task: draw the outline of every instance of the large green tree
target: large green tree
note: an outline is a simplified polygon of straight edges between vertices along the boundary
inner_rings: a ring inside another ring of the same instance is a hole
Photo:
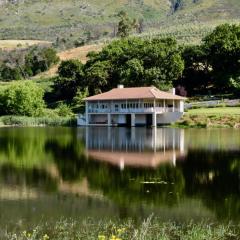
[[[54,93],[55,97],[59,100],[72,100],[75,95],[76,95],[77,91],[85,88],[84,76],[84,72],[83,71],[84,65],[78,60],[72,60],[74,59],[70,60],[62,61],[58,69],[58,78],[57,76],[54,82]]]
[[[127,86],[148,86],[153,85],[162,89],[165,89],[171,87],[172,83],[180,77],[184,68],[184,62],[181,56],[181,52],[178,47],[176,41],[170,38],[164,39],[155,38],[153,39],[129,38],[114,41],[103,49],[101,52],[88,54],[90,58],[85,67],[85,73],[87,76],[87,84],[89,84],[89,89],[91,94],[103,90],[108,90],[120,83],[121,83]]]
[[[205,93],[208,86],[212,85],[211,70],[211,66],[209,66],[209,64],[207,60],[207,54],[202,45],[194,45],[192,46],[185,46],[183,49],[182,54],[183,60],[184,58],[185,67],[181,78],[179,79],[178,84],[185,87],[188,93],[188,95],[193,95],[196,93]]]
[[[237,79],[240,75],[240,24],[238,25],[223,24],[219,26],[211,33],[203,39],[203,46],[207,53],[207,57],[208,61],[212,68],[212,75],[214,80],[214,84],[221,90],[228,89],[231,84],[230,79]]]

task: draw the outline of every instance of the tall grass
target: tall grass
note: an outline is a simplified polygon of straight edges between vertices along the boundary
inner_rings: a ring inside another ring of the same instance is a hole
[[[76,126],[77,124],[77,122],[76,117],[36,117],[16,116],[3,116],[1,117],[0,118],[0,126]]]
[[[107,220],[97,221],[90,219],[78,221],[68,220],[61,220],[53,224],[49,223],[40,223],[36,226],[30,229],[25,229],[21,227],[12,230],[6,229],[2,232],[2,239],[11,240],[45,240],[49,239],[56,240],[68,239],[105,240],[178,240],[222,240],[226,239],[236,240],[240,238],[240,225],[222,224],[209,224],[205,222],[199,223],[194,223],[192,222],[179,224],[172,222],[168,222],[162,223],[156,218],[153,219],[150,217],[139,225],[130,220],[125,220],[125,222]]]

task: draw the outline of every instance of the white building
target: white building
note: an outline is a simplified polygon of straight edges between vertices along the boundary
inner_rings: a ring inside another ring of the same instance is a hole
[[[142,125],[155,126],[163,124],[170,124],[181,118],[184,112],[184,101],[186,98],[167,92],[161,91],[155,87],[147,87],[125,88],[121,84],[118,87],[107,92],[86,98],[85,100],[86,104],[86,109],[85,116],[81,115],[78,116],[78,125],[85,125],[122,126],[135,126]]]

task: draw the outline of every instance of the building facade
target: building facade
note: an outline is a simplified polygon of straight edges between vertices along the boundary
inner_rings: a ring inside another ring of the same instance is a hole
[[[184,98],[175,94],[161,91],[155,87],[147,87],[125,88],[121,85],[116,88],[104,93],[89,97],[85,99],[85,115],[78,115],[78,125],[92,125],[115,126],[147,126],[154,126],[173,123],[180,118],[184,112]]]

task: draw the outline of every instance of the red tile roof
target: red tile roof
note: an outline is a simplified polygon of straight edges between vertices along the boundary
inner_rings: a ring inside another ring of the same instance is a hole
[[[185,100],[186,98],[167,92],[161,91],[155,87],[138,87],[134,88],[115,88],[107,92],[93,96],[88,97],[83,100],[90,101],[113,100],[117,100],[136,99],[159,99],[180,100]]]

